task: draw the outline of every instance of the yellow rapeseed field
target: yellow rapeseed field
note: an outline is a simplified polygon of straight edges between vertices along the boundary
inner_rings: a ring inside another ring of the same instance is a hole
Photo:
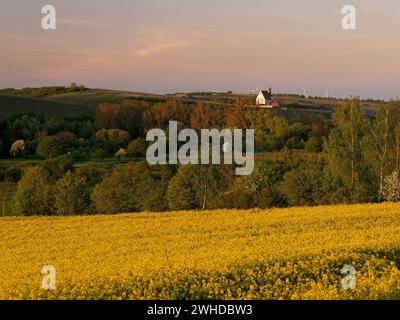
[[[400,204],[381,204],[376,205],[363,205],[240,211],[228,210],[202,212],[185,212],[128,214],[109,216],[0,218],[0,299],[400,299]],[[356,290],[344,290],[341,285],[343,276],[340,271],[345,264],[356,268]],[[56,270],[56,290],[44,290],[41,286],[43,276],[41,270],[44,265],[53,265]]]

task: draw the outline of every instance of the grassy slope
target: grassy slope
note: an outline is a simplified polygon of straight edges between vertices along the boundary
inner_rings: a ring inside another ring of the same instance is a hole
[[[123,92],[107,90],[87,90],[89,91],[72,93],[61,94],[49,97],[49,100],[55,101],[59,101],[67,103],[84,104],[84,105],[95,106],[95,107],[101,103],[107,102],[110,103],[121,103],[126,99]]]
[[[59,116],[63,116],[65,115],[72,116],[82,114],[80,113],[94,114],[96,108],[84,104],[74,103],[70,103],[58,101],[53,101],[48,99],[28,98],[24,97],[10,96],[0,95],[0,117],[7,116],[11,114],[22,113],[34,112],[40,114]]]
[[[11,114],[32,112],[42,114],[60,116],[71,116],[78,115],[82,113],[95,114],[97,106],[101,103],[121,103],[126,100],[133,99],[138,99],[153,102],[166,101],[164,96],[141,93],[135,93],[122,91],[94,89],[88,91],[72,93],[60,94],[52,96],[40,98],[21,97],[17,96],[0,95],[0,118]]]
[[[275,209],[271,210],[188,212],[127,214],[112,216],[5,218],[0,219],[0,242],[5,250],[0,250],[0,273],[1,277],[0,298],[122,299],[158,298],[167,299],[203,298],[228,299],[306,299],[310,298],[329,299],[352,298],[370,299],[377,298],[400,299],[400,273],[398,269],[400,254],[400,204],[382,204],[378,205],[334,206],[310,208]],[[42,266],[52,264],[57,269],[57,290],[47,293],[40,288]],[[357,271],[357,289],[353,291],[344,291],[341,286],[342,276],[340,270],[346,264],[353,265]]]
[[[101,103],[121,103],[127,100],[142,100],[147,101],[151,103],[161,102],[166,100],[165,96],[153,94],[132,92],[112,90],[100,89],[94,89],[83,92],[69,93],[65,94],[55,95],[48,98],[55,101],[60,101],[70,103],[78,103],[87,105],[92,106],[97,106]]]

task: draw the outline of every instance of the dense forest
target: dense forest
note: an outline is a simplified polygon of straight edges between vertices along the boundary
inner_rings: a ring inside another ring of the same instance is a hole
[[[100,104],[95,117],[89,115],[53,117],[30,113],[11,115],[0,120],[0,199],[3,205],[3,215],[9,207],[15,214],[32,215],[61,215],[225,208],[263,208],[330,204],[393,201],[400,201],[400,105],[398,101],[386,102],[372,118],[362,111],[360,99],[341,100],[331,117],[309,112],[287,114],[280,110],[267,110],[248,107],[245,101],[239,101],[234,105],[202,103],[195,104],[169,100],[165,102],[155,103],[133,100],[115,104],[106,103]],[[146,134],[150,129],[159,128],[166,130],[171,119],[178,121],[180,128],[204,129],[251,128],[255,130],[256,166],[253,175],[237,178],[231,165],[187,165],[149,166],[145,160],[147,146]],[[115,159],[108,166],[102,159]],[[73,90],[86,90],[77,86]]]

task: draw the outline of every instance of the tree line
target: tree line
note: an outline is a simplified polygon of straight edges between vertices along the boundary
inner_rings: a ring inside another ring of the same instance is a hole
[[[7,156],[26,157],[35,154],[46,159],[38,165],[26,168],[18,175],[0,169],[0,177],[6,184],[13,180],[17,184],[11,200],[17,212],[27,215],[115,213],[126,212],[232,208],[263,208],[344,203],[400,201],[400,108],[398,101],[388,102],[381,107],[373,118],[367,117],[362,110],[360,99],[351,99],[337,107],[331,119],[323,118],[317,115],[306,115],[300,122],[298,117],[289,117],[284,113],[250,109],[240,104],[234,107],[207,104],[191,105],[173,101],[151,105],[140,101],[132,101],[120,104],[100,104],[95,120],[85,117],[57,119],[48,119],[34,115],[17,115],[2,122],[2,142],[10,152]],[[180,126],[199,130],[203,128],[255,128],[257,152],[278,151],[287,154],[284,160],[272,161],[258,160],[252,176],[236,177],[232,166],[213,166],[197,165],[175,166],[149,166],[142,160],[147,146],[144,138],[147,131],[153,128],[167,129],[170,119],[178,120]],[[76,166],[74,160],[82,154],[101,157],[111,156],[130,159],[130,163],[107,167],[92,165]],[[289,151],[296,149],[306,152],[323,154],[323,161],[305,161],[296,157]]]

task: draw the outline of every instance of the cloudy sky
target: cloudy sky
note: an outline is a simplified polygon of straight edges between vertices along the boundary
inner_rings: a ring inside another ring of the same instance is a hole
[[[0,88],[68,84],[72,81],[94,87],[159,93],[201,90],[248,92],[259,85],[266,88],[271,85],[275,92],[302,93],[306,87],[311,95],[325,95],[326,88],[336,96],[360,95],[366,97],[390,99],[400,95],[400,0],[394,0],[194,0],[11,0],[0,0]],[[357,10],[357,31],[344,31],[341,26],[341,7],[346,4],[353,4]],[[53,4],[57,10],[57,30],[45,31],[41,28],[42,6]]]

